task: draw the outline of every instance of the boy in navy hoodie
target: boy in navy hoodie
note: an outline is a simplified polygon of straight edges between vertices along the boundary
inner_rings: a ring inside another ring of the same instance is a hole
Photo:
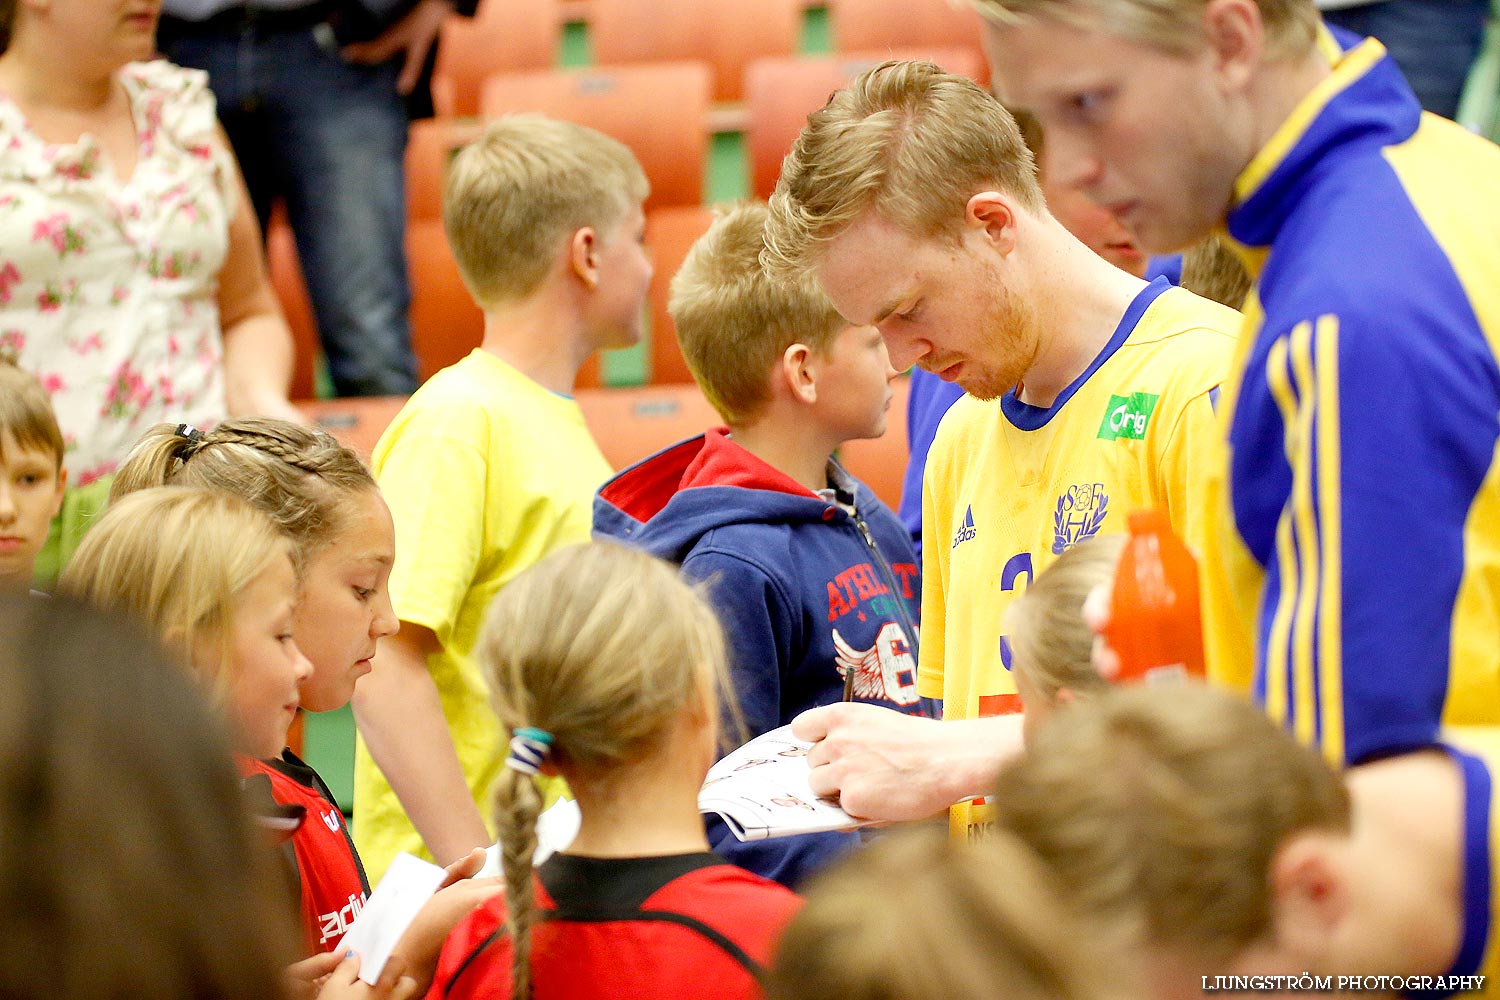
[[[810,280],[776,284],[760,268],[766,207],[744,202],[725,211],[692,249],[671,285],[670,307],[685,359],[704,393],[728,425],[670,447],[619,474],[602,488],[595,503],[594,535],[625,541],[680,564],[686,578],[705,581],[728,634],[733,684],[750,737],[786,724],[807,708],[841,700],[849,671],[852,698],[919,714],[915,679],[920,590],[917,560],[907,533],[889,509],[831,457],[842,442],[882,435],[894,377],[882,339],[874,327],[849,327]],[[857,837],[842,833],[808,835],[742,845],[716,820],[709,831],[716,851],[738,865],[793,886],[814,869],[857,845]]]

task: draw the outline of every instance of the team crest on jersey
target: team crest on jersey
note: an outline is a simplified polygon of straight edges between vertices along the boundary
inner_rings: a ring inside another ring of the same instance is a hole
[[[911,705],[917,701],[916,684],[916,661],[904,631],[898,622],[887,622],[881,628],[872,647],[865,650],[857,650],[841,636],[836,628],[831,631],[836,653],[835,662],[841,677],[853,670],[852,693],[855,698],[884,700],[900,705]]]
[[[1051,553],[1058,556],[1073,545],[1099,533],[1108,512],[1109,496],[1104,492],[1103,483],[1073,485],[1057,499],[1054,517],[1054,540]]]
[[[974,539],[977,534],[972,512],[972,505],[967,505],[963,521],[955,532],[950,549],[955,549],[964,542]]]

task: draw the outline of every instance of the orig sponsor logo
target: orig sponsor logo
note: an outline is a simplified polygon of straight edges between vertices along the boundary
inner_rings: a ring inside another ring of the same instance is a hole
[[[1111,395],[1097,435],[1098,439],[1109,440],[1128,439],[1139,440],[1143,439],[1151,416],[1159,400],[1159,395],[1137,392],[1127,396]]]

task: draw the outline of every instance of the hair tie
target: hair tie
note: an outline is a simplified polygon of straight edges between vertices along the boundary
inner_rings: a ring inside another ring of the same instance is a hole
[[[526,726],[516,728],[511,739],[506,764],[511,769],[524,774],[536,775],[549,758],[554,740],[553,734],[539,728]]]
[[[185,423],[181,423],[176,426],[174,433],[178,436],[185,438],[189,441],[195,443],[199,442],[204,438],[204,433],[192,425]]]

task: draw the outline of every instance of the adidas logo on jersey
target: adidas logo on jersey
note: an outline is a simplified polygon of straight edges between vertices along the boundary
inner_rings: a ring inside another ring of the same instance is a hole
[[[959,545],[976,537],[977,533],[972,514],[972,505],[968,505],[962,523],[956,532],[950,549],[956,549]]]

